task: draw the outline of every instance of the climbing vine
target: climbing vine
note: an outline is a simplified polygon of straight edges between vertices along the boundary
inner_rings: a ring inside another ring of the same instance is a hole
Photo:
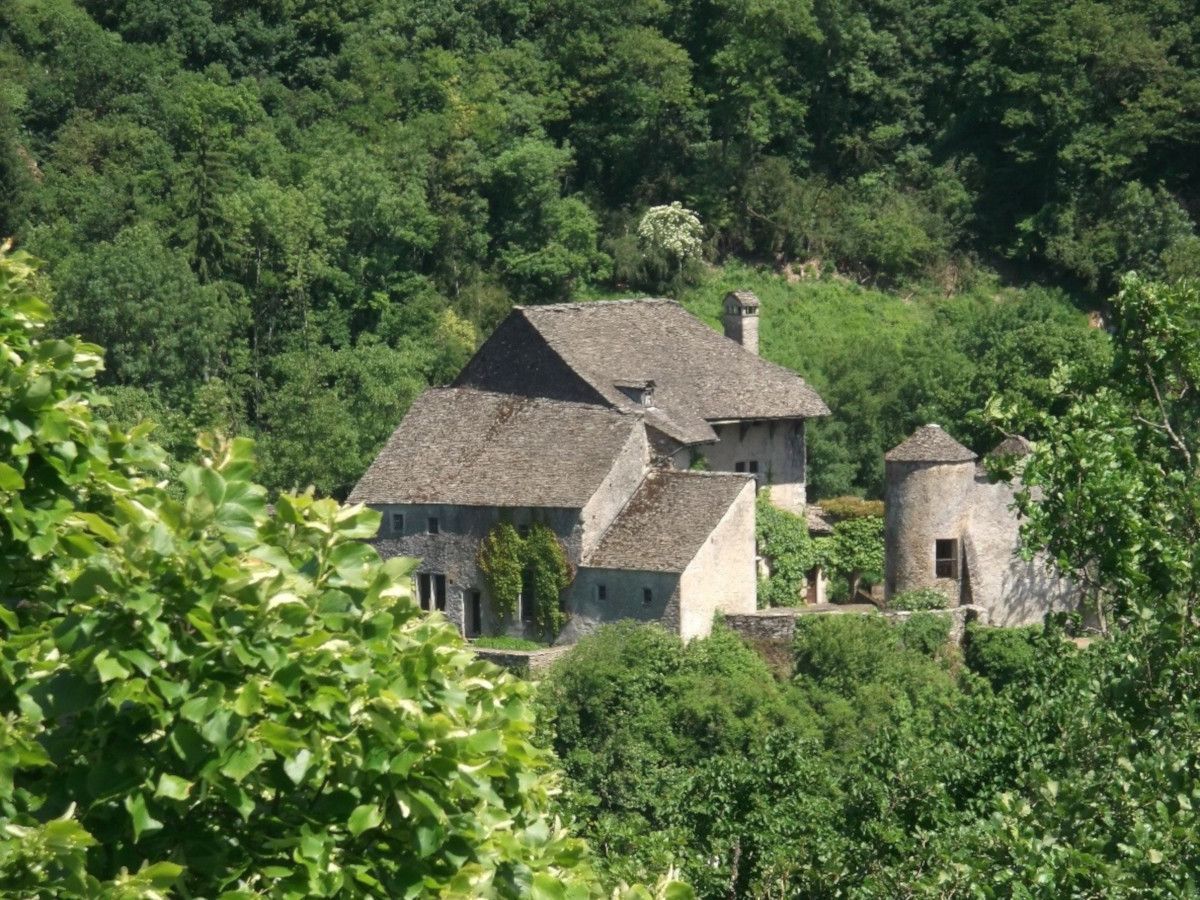
[[[818,549],[815,541],[810,537],[806,521],[803,517],[777,507],[770,502],[765,491],[758,495],[756,521],[758,552],[769,562],[770,576],[759,582],[758,599],[761,607],[795,606],[802,602],[801,591],[808,571],[819,562]]]
[[[571,583],[573,572],[560,541],[550,528],[542,524],[532,525],[527,536],[522,537],[510,523],[500,522],[491,530],[481,543],[477,556],[477,562],[486,579],[497,612],[502,618],[510,619],[516,615],[522,590],[527,587],[535,612],[534,619],[541,634],[553,637],[566,621],[560,603],[561,592]]]
[[[571,582],[573,573],[562,546],[554,532],[545,525],[535,524],[525,540],[525,558],[537,624],[541,633],[547,635],[555,635],[563,626],[565,618],[560,601],[561,593]]]
[[[494,526],[482,541],[477,556],[477,562],[487,581],[490,594],[497,613],[503,618],[511,618],[516,614],[523,583],[524,566],[523,561],[524,541],[513,526],[505,521]]]

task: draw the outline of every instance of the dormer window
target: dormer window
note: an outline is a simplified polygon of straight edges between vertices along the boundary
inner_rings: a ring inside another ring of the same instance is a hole
[[[653,397],[655,382],[650,379],[632,379],[615,382],[615,386],[626,397],[637,405],[649,408],[655,406]]]

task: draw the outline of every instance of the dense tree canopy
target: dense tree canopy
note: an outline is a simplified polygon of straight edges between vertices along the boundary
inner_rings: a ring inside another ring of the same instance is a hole
[[[0,9],[0,235],[10,234],[49,262],[58,287],[61,324],[111,348],[106,382],[128,389],[123,403],[183,432],[211,426],[261,437],[270,488],[309,485],[343,495],[379,441],[383,418],[357,414],[386,390],[397,413],[421,384],[445,380],[514,301],[537,302],[594,290],[677,290],[703,273],[638,236],[647,209],[679,203],[697,214],[708,259],[746,258],[896,287],[922,282],[952,292],[969,285],[982,261],[1021,281],[1042,277],[1100,298],[1128,267],[1156,276],[1200,269],[1195,223],[1200,95],[1200,25],[1184,0],[971,0],[964,2],[560,0],[288,0],[284,2],[14,0]],[[880,488],[871,460],[900,409],[933,406],[955,416],[981,405],[989,392],[927,347],[898,344],[879,331],[852,355],[787,359],[831,392],[839,419],[815,445],[821,494]],[[926,378],[876,411],[860,403],[898,369]],[[334,463],[310,436],[280,433],[303,419],[350,451]],[[976,344],[982,334],[949,343],[971,362],[1011,351]],[[856,371],[862,358],[889,360],[891,372]],[[1006,314],[1032,325],[1028,307]],[[1033,377],[1045,377],[1040,345]]]
[[[423,615],[411,598],[412,559],[381,560],[362,540],[377,531],[378,514],[307,494],[282,494],[268,510],[265,489],[254,483],[249,441],[202,441],[200,461],[165,482],[163,452],[146,439],[147,427],[126,431],[104,423],[93,381],[103,365],[100,347],[46,336],[49,308],[34,288],[31,261],[0,250],[0,822],[0,890],[7,896],[160,898],[165,896],[252,897],[598,897],[604,893],[591,873],[584,846],[568,835],[557,815],[550,757],[534,745],[529,687],[477,659],[443,618]],[[660,895],[686,898],[687,889],[662,883]]]

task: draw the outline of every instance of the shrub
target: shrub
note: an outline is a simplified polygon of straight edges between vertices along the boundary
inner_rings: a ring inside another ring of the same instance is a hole
[[[892,598],[888,604],[889,608],[898,611],[919,611],[938,610],[947,608],[949,602],[944,593],[932,588],[919,588],[900,593]]]
[[[846,495],[820,501],[820,506],[830,518],[837,520],[871,517],[882,517],[884,513],[884,505],[882,500],[868,500],[858,496]]]
[[[796,514],[778,508],[771,503],[766,492],[761,492],[757,498],[756,519],[756,535],[759,554],[767,560],[770,576],[758,584],[758,606],[763,607],[795,606],[802,602],[801,591],[808,571],[817,564],[819,558],[816,544],[809,535],[806,520]]]
[[[895,624],[902,646],[926,656],[935,656],[945,649],[948,643],[951,624],[950,617],[921,611]]]
[[[1000,690],[1010,684],[1027,680],[1039,665],[1039,653],[1038,646],[1043,630],[1039,625],[1022,628],[993,628],[972,623],[968,626],[964,652],[965,661],[969,668],[988,679],[996,690]]]
[[[545,649],[548,645],[523,638],[504,635],[497,636],[486,636],[474,639],[471,643],[474,647],[482,649],[530,651]]]
[[[477,562],[485,576],[495,606],[501,617],[510,618],[515,615],[522,591],[528,590],[527,599],[534,604],[535,620],[541,634],[552,638],[561,629],[566,617],[561,607],[561,593],[570,583],[574,575],[561,543],[550,528],[540,523],[532,524],[526,537],[522,537],[510,523],[502,522],[495,525],[481,543],[477,555]]]
[[[376,533],[377,513],[307,496],[280,496],[269,514],[264,489],[253,483],[249,441],[202,442],[203,463],[186,467],[173,494],[159,479],[161,452],[145,441],[145,427],[126,434],[95,419],[92,380],[101,362],[97,348],[71,341],[40,340],[49,310],[29,289],[33,269],[24,258],[0,259],[0,626],[0,816],[0,894],[27,897],[161,896],[174,884],[182,896],[562,896],[568,880],[586,894],[595,890],[581,853],[551,816],[549,757],[530,743],[529,687],[475,658],[442,619],[421,614],[408,592],[412,560],[381,560],[361,539]]]

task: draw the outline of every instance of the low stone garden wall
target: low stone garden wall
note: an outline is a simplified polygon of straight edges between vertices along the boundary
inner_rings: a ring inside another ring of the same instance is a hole
[[[742,614],[725,614],[724,619],[725,625],[737,633],[766,660],[773,670],[782,677],[791,677],[794,662],[792,647],[795,635],[796,622],[801,616],[822,615],[881,615],[892,621],[903,621],[918,613],[903,611],[882,611],[869,604],[821,604],[805,607],[764,609]],[[934,615],[948,617],[950,621],[948,641],[961,645],[967,623],[978,619],[986,622],[986,610],[980,606],[965,605],[949,609],[928,611]]]
[[[571,650],[571,645],[531,650],[505,650],[486,648],[475,648],[476,654],[487,661],[525,677],[536,676],[548,669],[556,661]]]

